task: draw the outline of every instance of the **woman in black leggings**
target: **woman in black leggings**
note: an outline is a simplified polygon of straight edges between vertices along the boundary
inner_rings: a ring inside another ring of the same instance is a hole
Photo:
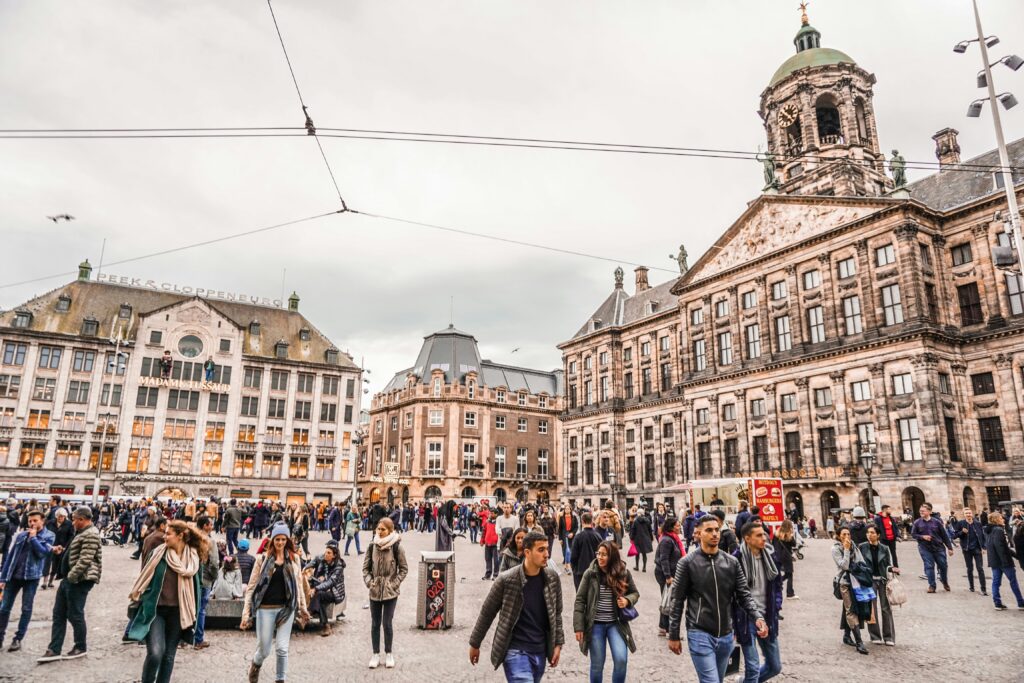
[[[392,650],[393,640],[393,630],[392,623],[401,584],[409,573],[405,554],[391,519],[385,516],[378,522],[375,535],[364,556],[363,569],[363,579],[369,591],[371,618],[371,634],[373,653],[368,665],[372,670],[380,666],[380,630],[384,635],[385,668],[392,668],[396,665]]]

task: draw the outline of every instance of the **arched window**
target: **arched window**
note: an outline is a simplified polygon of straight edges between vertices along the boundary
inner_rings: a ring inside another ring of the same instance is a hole
[[[425,490],[424,497],[428,500],[436,500],[442,498],[442,493],[440,488],[436,485],[432,485]]]
[[[462,489],[461,497],[465,499],[473,499],[476,495],[475,489],[471,486],[467,486]]]
[[[505,502],[507,498],[507,494],[505,489],[499,487],[494,490],[494,497],[497,503],[501,503]]]
[[[819,143],[823,145],[843,144],[844,142],[841,120],[838,104],[834,97],[829,94],[823,94],[818,99],[815,105]]]

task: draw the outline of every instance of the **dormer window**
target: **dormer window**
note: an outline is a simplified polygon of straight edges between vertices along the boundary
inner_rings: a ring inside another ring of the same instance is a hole
[[[71,297],[65,294],[58,297],[56,304],[56,312],[65,312],[69,311],[72,301]]]
[[[475,381],[470,381],[467,385],[467,389],[468,399],[475,399]]]
[[[309,328],[302,328],[299,332],[300,341],[306,342],[310,341],[311,337],[311,333]]]
[[[498,389],[496,392],[496,398],[497,402],[502,404],[506,402],[506,393],[504,389]]]
[[[94,317],[89,317],[84,319],[82,324],[81,333],[84,336],[98,336],[98,322]]]
[[[280,341],[275,344],[275,357],[278,359],[287,359],[288,355],[288,343],[284,341]]]
[[[338,353],[339,353],[337,349],[328,349],[325,353],[325,362],[328,364],[337,365],[339,361]]]
[[[260,323],[255,320],[250,322],[249,329],[249,334],[252,336],[260,336]]]
[[[433,379],[432,387],[432,393],[435,398],[441,397],[442,393],[442,388],[443,384],[442,379],[439,377]]]
[[[18,311],[15,315],[13,323],[13,327],[18,328],[27,328],[31,323],[33,317],[31,312],[27,311]]]
[[[518,406],[525,406],[527,401],[527,394],[524,392],[519,392],[518,397]]]
[[[120,305],[119,312],[119,319],[130,319],[132,314],[132,308],[130,304],[125,303]]]

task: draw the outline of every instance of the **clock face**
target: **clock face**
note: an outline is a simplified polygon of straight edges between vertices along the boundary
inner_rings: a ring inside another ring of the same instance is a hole
[[[797,107],[793,104],[789,104],[783,107],[778,116],[778,120],[782,127],[787,128],[795,122],[799,114]]]

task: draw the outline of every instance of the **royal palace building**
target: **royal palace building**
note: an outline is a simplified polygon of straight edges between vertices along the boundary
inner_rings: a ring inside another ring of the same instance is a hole
[[[1024,371],[1024,299],[1019,272],[994,266],[993,248],[1011,246],[1006,198],[994,150],[962,163],[955,129],[935,134],[939,171],[908,185],[898,156],[885,171],[872,104],[875,77],[842,52],[820,46],[820,35],[805,18],[794,42],[797,51],[778,68],[761,96],[760,117],[766,134],[765,187],[706,253],[676,279],[650,287],[646,269],[638,269],[634,294],[625,293],[618,270],[613,291],[571,340],[562,343],[567,393],[563,423],[565,498],[596,503],[616,492],[632,502],[640,498],[682,505],[674,486],[692,479],[740,477],[760,472],[785,479],[786,503],[820,522],[832,510],[871,503],[868,480],[881,503],[915,511],[925,499],[944,511],[964,504],[991,508],[996,502],[1024,497]],[[1024,167],[1024,140],[1010,145],[1011,167]],[[1024,175],[1013,174],[1013,184],[1021,195]]]
[[[106,275],[94,277],[88,261],[80,265],[79,279],[0,314],[0,494],[59,494],[81,498],[91,495],[95,473],[100,467],[100,494],[115,496],[228,497],[289,501],[344,498],[352,493],[354,472],[353,435],[357,427],[362,391],[361,371],[348,354],[340,351],[298,311],[298,295],[282,302]]]
[[[503,501],[507,499],[552,500],[558,496],[560,480],[559,417],[562,410],[562,374],[559,370],[548,372],[501,364],[481,358],[476,338],[451,326],[426,337],[413,367],[397,372],[385,388],[372,398],[367,429],[360,449],[358,482],[362,498],[367,501],[402,502],[448,499]]]

